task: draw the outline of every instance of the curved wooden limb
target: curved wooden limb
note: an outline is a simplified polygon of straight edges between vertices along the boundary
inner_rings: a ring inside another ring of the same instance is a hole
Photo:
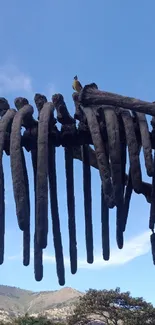
[[[135,192],[140,193],[142,184],[142,178],[140,162],[139,155],[139,148],[135,133],[133,121],[131,116],[130,112],[121,109],[121,114],[123,121],[126,135],[126,139],[129,153],[130,166],[132,182],[133,190],[134,188]]]
[[[21,133],[20,133],[22,122],[24,118],[27,114],[32,116],[33,112],[33,107],[30,105],[25,105],[25,106],[21,108],[19,112],[17,112],[15,116],[13,121],[12,128],[10,143],[10,152],[11,164],[11,168],[13,183],[13,187],[14,195],[16,206],[16,211],[19,227],[22,230],[26,230],[28,226],[30,217],[29,194],[29,189],[27,188],[28,184],[28,178],[26,182],[25,183],[25,179],[28,177],[25,175],[25,168],[23,165],[23,161],[25,161],[23,150],[21,146]]]
[[[118,247],[121,249],[123,246],[123,201],[124,203],[123,197],[123,193],[122,172],[122,168],[120,139],[119,126],[118,120],[116,114],[117,113],[113,110],[109,110],[107,106],[103,106],[101,109],[102,113],[101,114],[101,121],[102,119],[102,115],[105,115],[104,116],[106,127],[108,138],[108,146],[110,162],[111,170],[112,181],[114,192],[115,200],[117,208],[116,219],[116,236]]]
[[[38,147],[37,156],[37,165],[36,188],[36,232],[38,245],[43,249],[47,246],[48,223],[48,145],[49,129],[49,125],[50,119],[53,114],[53,103],[48,102],[43,105],[43,107],[40,112],[38,128],[38,136],[37,149]]]
[[[8,127],[8,125],[12,124],[13,119],[16,113],[16,111],[12,109],[9,109],[5,110],[5,106],[3,110],[2,104],[0,101],[0,106],[1,110],[0,113],[4,112],[3,113],[2,116],[3,116],[0,121],[0,264],[2,264],[4,260],[4,245],[5,225],[5,204],[4,185],[4,176],[2,160],[3,158],[3,152],[5,143],[5,139],[6,131]]]
[[[113,208],[115,205],[115,200],[111,181],[110,172],[110,168],[108,159],[107,159],[105,147],[103,142],[102,139],[99,126],[96,115],[93,109],[91,109],[88,107],[86,108],[82,107],[83,112],[85,113],[92,138],[95,149],[95,152],[99,171],[103,186],[104,196],[106,201],[109,208]]]
[[[151,142],[148,125],[145,114],[143,113],[136,113],[139,125],[141,137],[141,141],[143,149],[144,155],[145,163],[147,174],[148,176],[152,177],[153,175],[153,164],[152,149]]]

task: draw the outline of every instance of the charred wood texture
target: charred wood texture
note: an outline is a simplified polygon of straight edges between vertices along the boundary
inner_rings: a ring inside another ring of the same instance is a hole
[[[52,102],[48,102],[46,96],[36,93],[34,99],[38,113],[38,121],[33,116],[33,108],[25,97],[17,97],[14,102],[16,109],[10,109],[8,102],[4,97],[0,98],[0,265],[4,260],[5,209],[5,194],[3,163],[3,150],[10,158],[14,197],[18,224],[23,233],[23,265],[28,266],[30,262],[30,204],[28,175],[24,153],[31,154],[34,182],[34,201],[35,205],[34,214],[34,274],[36,281],[41,281],[43,277],[43,249],[47,246],[48,240],[48,189],[50,196],[50,204],[57,276],[60,285],[65,285],[65,270],[61,229],[61,217],[59,213],[57,186],[56,151],[56,147],[63,147],[65,168],[68,216],[69,248],[70,265],[72,274],[76,274],[78,265],[74,183],[74,158],[82,161],[83,174],[84,209],[87,262],[93,264],[94,258],[93,229],[91,183],[91,166],[98,170],[101,183],[101,226],[103,259],[107,261],[110,257],[110,236],[109,221],[110,209],[116,207],[116,239],[118,247],[122,250],[124,243],[123,235],[127,226],[131,197],[133,193],[142,194],[150,205],[150,212],[149,227],[152,232],[150,240],[154,265],[155,263],[155,236],[154,232],[155,220],[155,154],[152,158],[152,151],[155,147],[155,103],[146,102],[136,99],[98,90],[97,84],[85,85],[80,93],[73,93],[72,97],[75,108],[74,118],[70,115],[62,95],[56,94],[52,96]],[[140,159],[140,153],[143,149],[146,172],[151,179],[150,184],[142,181],[142,173]],[[151,123],[152,129],[150,133],[145,113],[153,116]],[[129,155],[129,161],[127,164],[127,150]]]
[[[115,205],[115,199],[114,197],[110,174],[110,167],[109,162],[107,158],[106,152],[106,148],[102,140],[102,139],[99,126],[96,115],[94,110],[88,107],[82,108],[86,116],[88,124],[92,138],[95,150],[96,157],[99,170],[101,179],[102,180],[103,188],[105,199],[109,208],[113,208]]]
[[[149,227],[152,231],[154,231],[155,221],[155,149],[154,152],[154,171],[152,179],[152,185],[151,200],[150,214]]]
[[[30,262],[30,206],[29,189],[28,176],[26,166],[24,154],[23,149],[21,152],[22,159],[22,163],[24,176],[24,181],[26,190],[27,206],[28,210],[27,219],[25,223],[25,227],[23,233],[23,264],[24,266],[28,266]]]
[[[63,250],[61,234],[60,227],[59,210],[58,206],[57,187],[56,165],[55,152],[55,147],[51,145],[50,147],[48,159],[49,173],[49,177],[50,197],[51,202],[50,200],[52,218],[53,236],[54,245],[56,261],[56,266],[57,274],[60,286],[65,284],[65,270],[64,265]]]
[[[10,123],[12,123],[14,117],[16,113],[15,110],[7,109],[5,111],[5,107],[1,106],[1,100],[0,102],[0,112],[2,119],[1,117],[0,124],[0,264],[2,264],[4,259],[4,245],[5,225],[5,204],[4,185],[4,176],[2,160],[3,158],[3,153],[5,141],[6,132]]]
[[[111,105],[112,107],[111,106],[112,110],[114,105],[114,107],[122,107],[129,110],[136,112],[136,111],[141,113],[148,114],[152,116],[155,116],[155,103],[151,103],[147,102],[137,99],[108,92],[98,90],[97,87],[92,86],[92,84],[88,85],[86,85],[82,90],[79,96],[79,101],[82,106],[87,107],[92,107],[104,105]]]
[[[109,152],[109,156],[111,164],[111,172],[115,202],[117,208],[116,219],[116,236],[118,247],[121,249],[123,246],[123,194],[122,175],[121,154],[120,139],[119,126],[116,114],[114,110],[109,110],[108,107],[104,106],[102,110],[103,110],[104,114],[107,131],[108,139]]]
[[[145,164],[147,173],[149,177],[153,176],[153,164],[152,149],[150,136],[147,121],[144,113],[137,113],[137,116],[139,124],[140,131],[141,137],[141,141],[144,153]]]
[[[36,140],[36,145],[35,149],[32,149],[31,152],[31,157],[33,170],[34,182],[34,191],[35,215],[35,224],[34,243],[34,270],[35,280],[37,281],[41,281],[43,277],[43,255],[42,248],[38,245],[37,238],[37,222],[36,203],[36,186],[37,168],[37,138]]]
[[[23,106],[21,110],[17,113],[16,114],[13,121],[11,134],[10,145],[11,170],[12,174],[13,185],[14,195],[16,206],[16,213],[17,215],[19,228],[24,231],[28,227],[30,215],[29,198],[29,190],[27,187],[28,183],[28,179],[25,183],[25,178],[26,180],[27,176],[25,173],[25,165],[23,168],[23,161],[25,161],[23,150],[21,146],[21,135],[20,131],[21,129],[21,125],[25,115],[28,114],[33,114],[33,110],[32,106],[28,105]]]
[[[85,228],[86,246],[87,258],[87,262],[91,264],[94,260],[93,251],[93,234],[92,215],[92,205],[91,186],[91,172],[89,154],[89,149],[88,145],[83,145],[81,148],[82,153],[83,167],[83,181],[84,201],[85,221]]]
[[[67,198],[68,218],[69,240],[69,252],[70,258],[71,274],[75,274],[77,270],[77,249],[76,232],[75,209],[74,185],[74,178],[73,153],[73,149],[71,145],[76,136],[76,132],[75,121],[70,115],[68,111],[62,95],[58,94],[52,97],[53,103],[57,111],[57,120],[62,124],[61,131],[61,135],[62,145],[65,146],[64,153],[65,151],[65,162],[66,182]]]
[[[132,116],[131,116],[130,112],[126,111],[122,109],[121,112],[122,117],[124,124],[127,142],[127,143],[129,154],[130,165],[133,188],[136,191],[134,192],[140,193],[142,185],[142,179],[140,162],[139,155],[139,148],[135,132]]]
[[[76,231],[75,212],[75,206],[74,187],[74,177],[73,172],[74,174],[73,163],[73,151],[72,147],[66,147],[65,150],[65,159],[66,179],[67,199],[68,215],[68,219],[69,239],[69,249],[71,268],[71,274],[75,274],[77,270],[77,250]]]
[[[38,133],[38,141],[37,145],[38,149],[37,164],[37,168],[36,191],[36,204],[37,224],[36,228],[37,238],[38,245],[42,248],[46,248],[47,244],[48,226],[48,148],[49,128],[49,124],[51,116],[53,113],[53,104],[48,102],[43,105],[41,110],[39,118]]]
[[[151,245],[152,255],[153,261],[154,266],[155,264],[155,233],[153,232],[150,237]]]
[[[101,187],[101,225],[102,243],[102,249],[103,259],[107,261],[109,260],[110,256],[110,244],[109,227],[109,209],[104,199],[104,195],[102,185]]]
[[[21,156],[21,168],[23,173],[25,188],[25,196],[27,207],[27,211],[25,225],[24,229],[22,229],[23,231],[23,264],[24,266],[28,266],[30,262],[30,205],[29,190],[29,186],[28,177],[25,159],[24,153],[22,147],[20,152]],[[23,126],[26,128],[29,126],[31,126],[31,122],[33,119],[32,114],[28,109],[25,115],[25,112],[22,116],[22,122],[21,126]],[[25,98],[19,97],[15,99],[15,105],[18,111],[22,109],[24,107],[29,105],[28,100]]]
[[[75,206],[74,187],[74,177],[73,172],[74,174],[73,165],[73,151],[72,147],[66,147],[65,150],[65,159],[66,179],[67,197],[68,217],[69,239],[69,248],[71,267],[71,274],[75,274],[77,270],[77,250],[76,233],[75,214]]]

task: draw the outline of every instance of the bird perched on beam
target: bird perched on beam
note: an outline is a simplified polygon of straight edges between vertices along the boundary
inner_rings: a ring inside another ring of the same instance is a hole
[[[82,88],[82,86],[80,82],[78,81],[78,77],[76,76],[75,75],[74,80],[72,86],[72,87],[75,91],[80,92]]]

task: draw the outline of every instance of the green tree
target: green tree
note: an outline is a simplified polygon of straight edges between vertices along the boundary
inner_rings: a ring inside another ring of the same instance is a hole
[[[124,325],[144,325],[148,324],[151,325],[155,324],[155,310],[151,304],[143,300],[143,298],[133,298],[130,294],[130,292],[120,292],[120,288],[116,288],[116,290],[97,290],[89,289],[84,296],[80,297],[79,301],[76,306],[74,310],[72,315],[68,317],[68,324],[73,325],[80,321],[81,324],[85,324],[93,318],[102,319],[106,325],[119,325],[121,320]]]
[[[64,322],[56,321],[47,319],[46,317],[40,316],[36,317],[32,317],[27,314],[25,314],[25,316],[14,318],[16,319],[12,319],[12,321],[7,323],[2,321],[0,321],[0,325],[64,325]]]
[[[37,317],[32,317],[27,314],[23,317],[19,317],[13,321],[12,325],[55,325],[55,322],[46,318],[47,317],[40,316],[36,318]],[[58,322],[57,325],[59,325]]]

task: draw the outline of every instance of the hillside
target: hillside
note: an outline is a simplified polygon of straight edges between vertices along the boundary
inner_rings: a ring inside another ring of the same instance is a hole
[[[77,300],[79,296],[83,295],[83,293],[71,288],[66,287],[56,291],[51,291],[35,292],[24,290],[14,287],[0,285],[0,319],[10,319],[8,318],[28,313],[35,316],[40,313],[48,316],[52,318],[65,318],[74,304]]]

